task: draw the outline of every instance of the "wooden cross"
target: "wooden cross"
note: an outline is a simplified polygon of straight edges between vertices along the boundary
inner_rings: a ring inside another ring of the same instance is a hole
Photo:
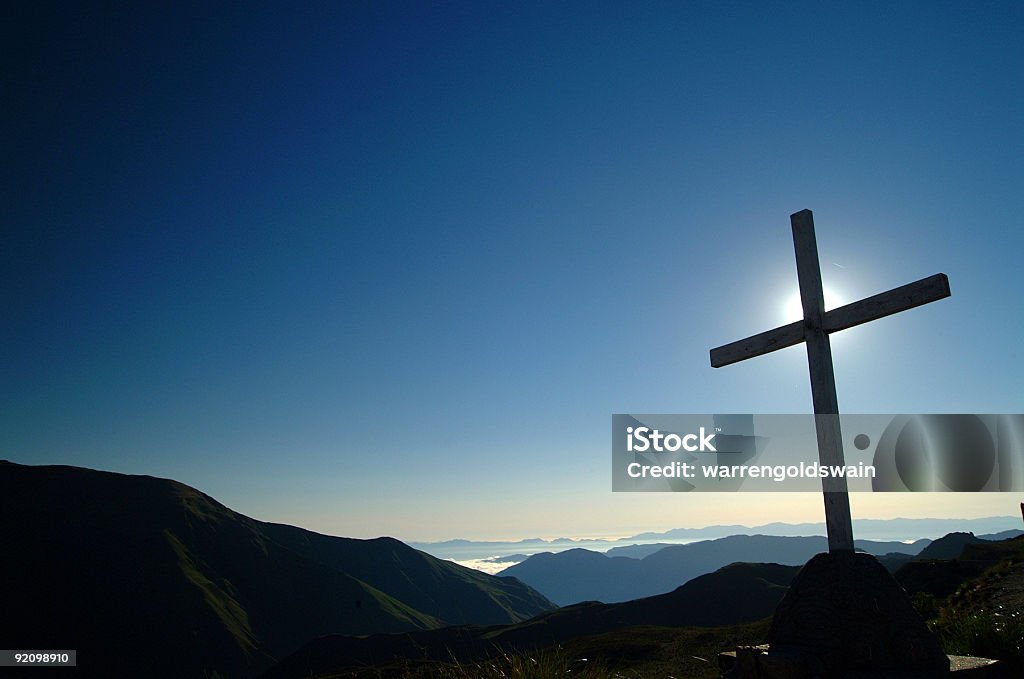
[[[826,312],[812,213],[809,209],[791,215],[791,221],[803,315],[804,319],[710,350],[711,366],[718,368],[804,342],[806,346],[815,415],[839,415],[829,334],[951,296],[947,275],[940,273]],[[846,477],[822,478],[829,552],[854,551],[851,516]],[[828,466],[844,465],[841,431],[838,417],[815,417],[820,464]]]

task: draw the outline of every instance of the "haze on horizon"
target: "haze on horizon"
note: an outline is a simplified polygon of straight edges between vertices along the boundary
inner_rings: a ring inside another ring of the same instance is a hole
[[[833,336],[840,409],[846,413],[1021,412],[1024,176],[1021,143],[1024,8],[1018,3],[685,3],[450,3],[440,6],[401,2],[234,6],[204,3],[125,8],[23,4],[6,10],[3,126],[5,227],[0,234],[0,457],[24,464],[66,464],[180,479],[245,514],[339,535],[427,540],[623,535],[713,524],[821,521],[820,494],[613,494],[607,467],[612,412],[801,413],[812,407],[802,346],[716,371],[708,366],[708,349],[784,323],[797,284],[787,216],[805,207],[814,210],[826,288],[850,301],[941,271],[950,275],[952,298]],[[852,496],[854,518],[1007,516],[1018,512],[1017,495],[859,495]]]

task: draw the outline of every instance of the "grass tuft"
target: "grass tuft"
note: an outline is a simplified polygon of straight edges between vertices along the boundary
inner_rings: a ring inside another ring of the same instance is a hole
[[[1024,614],[1020,611],[1014,611],[1005,615],[997,613],[964,613],[945,609],[938,618],[930,623],[931,628],[939,637],[947,653],[958,655],[970,655],[1012,661],[1024,661]]]

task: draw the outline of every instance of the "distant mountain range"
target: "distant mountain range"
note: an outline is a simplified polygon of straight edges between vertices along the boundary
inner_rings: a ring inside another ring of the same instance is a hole
[[[257,521],[230,510],[203,493],[175,481],[61,466],[25,466],[0,461],[0,530],[4,553],[0,566],[4,592],[0,620],[0,649],[77,649],[84,673],[97,676],[196,677],[250,677],[318,636],[330,633],[363,634],[433,629],[452,624],[506,624],[522,621],[555,607],[550,601],[514,578],[492,576],[426,555],[394,539],[359,540],[330,537],[290,526]]]
[[[612,554],[621,547],[647,543],[676,544],[738,535],[825,536],[824,523],[805,523],[793,524],[774,522],[755,526],[737,525],[717,525],[699,528],[679,528],[661,532],[647,532],[616,539],[582,538],[560,538],[549,540],[534,538],[516,541],[477,541],[460,539],[437,542],[408,542],[412,546],[440,558],[456,560],[472,560],[516,554],[532,554],[582,548]],[[1021,516],[998,516],[972,519],[895,518],[891,519],[853,519],[854,533],[861,538],[877,541],[912,541],[937,538],[952,532],[965,531],[978,535],[999,533],[1022,528]]]
[[[769,562],[796,566],[801,565],[817,553],[828,551],[825,537],[803,537],[736,535],[724,538],[683,544],[635,546],[605,553],[573,548],[564,552],[535,554],[521,563],[502,570],[499,574],[514,576],[534,588],[559,605],[567,605],[582,601],[622,602],[669,591],[690,579],[736,562]],[[865,540],[855,540],[857,549],[876,555],[891,571],[912,559],[920,551],[924,558],[951,558],[959,553],[966,541],[944,538],[938,541],[920,540],[911,544]],[[1011,531],[991,537],[1002,539],[1022,532]],[[968,541],[982,542],[986,541],[969,534],[958,534],[969,536]]]
[[[862,550],[877,555],[893,552],[898,552],[912,555],[929,545],[932,541],[928,539],[921,539],[911,543],[907,543],[896,541],[884,541],[858,540],[856,547]],[[621,556],[637,559],[641,559],[667,547],[681,546],[674,543],[653,543],[649,544],[639,544],[613,548],[605,552],[606,556],[612,557]]]
[[[903,518],[883,519],[853,519],[854,534],[865,539],[880,541],[890,540],[901,541],[940,537],[952,532],[966,531],[978,534],[1020,529],[1023,523],[1020,515],[965,519]],[[775,522],[751,527],[736,525],[711,526],[704,528],[680,528],[658,533],[653,531],[618,540],[618,542],[642,542],[674,539],[710,539],[732,535],[755,535],[804,536],[825,535],[825,523],[807,523],[793,524]]]
[[[464,663],[503,650],[519,652],[560,644],[573,639],[639,626],[650,627],[719,626],[760,620],[771,615],[800,567],[757,563],[731,565],[695,579],[669,593],[619,604],[585,603],[559,609],[519,624],[484,628],[463,626],[443,629],[366,637],[332,635],[315,640],[273,668],[263,679],[287,679],[342,675],[345,670],[422,662],[450,661],[453,657]]]

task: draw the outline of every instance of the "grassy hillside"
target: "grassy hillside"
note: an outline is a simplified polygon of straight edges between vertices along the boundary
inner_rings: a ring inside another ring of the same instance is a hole
[[[985,656],[1007,660],[1024,674],[1024,536],[995,543],[958,538],[961,553],[954,559],[925,559],[908,563],[896,573],[897,579],[914,598],[915,604],[941,639],[947,652]]]
[[[4,535],[5,557],[0,564],[5,590],[4,615],[0,617],[0,648],[76,648],[82,665],[110,675],[249,677],[313,638],[329,633],[360,634],[429,629],[452,623],[515,622],[553,607],[544,598],[513,579],[496,578],[429,557],[392,540],[341,540],[286,526],[266,524],[235,513],[199,491],[171,480],[108,473],[70,467],[30,467],[0,462],[0,534]]]
[[[556,610],[519,624],[484,628],[459,627],[362,638],[334,635],[316,640],[271,670],[265,679],[287,679],[310,676],[329,676],[344,672],[356,672],[363,668],[406,668],[413,666],[444,664],[457,657],[460,665],[472,664],[499,652],[512,653],[576,643],[580,638],[599,636],[638,626],[665,628],[733,625],[760,620],[771,615],[799,568],[772,564],[734,564],[691,581],[667,594],[618,604],[585,603]]]
[[[262,523],[261,530],[272,540],[296,553],[342,570],[417,609],[427,611],[449,624],[501,624],[526,619],[553,607],[551,603],[515,578],[493,576],[430,556],[392,538],[380,538],[373,540],[359,540],[326,536],[287,525]]]
[[[626,679],[678,677],[709,679],[720,677],[716,656],[722,649],[761,643],[767,633],[769,620],[756,623],[713,628],[640,626],[626,628],[602,634],[580,637],[554,647],[524,652],[501,651],[483,660],[455,660],[450,657],[444,660],[401,661],[370,668],[353,668],[341,671],[304,675],[312,679],[546,679],[564,679],[568,677],[587,679]]]

